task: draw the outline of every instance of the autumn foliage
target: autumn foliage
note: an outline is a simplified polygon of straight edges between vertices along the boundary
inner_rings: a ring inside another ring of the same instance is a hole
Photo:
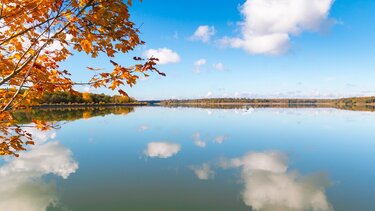
[[[147,72],[154,71],[162,75],[155,67],[157,59],[152,58],[143,59],[135,56],[133,66],[125,67],[112,60],[107,60],[114,66],[113,70],[104,72],[98,67],[87,67],[88,71],[92,72],[93,76],[83,83],[77,83],[71,79],[72,70],[63,70],[59,68],[59,63],[67,59],[74,51],[83,52],[94,58],[103,53],[110,58],[114,57],[116,53],[126,53],[144,43],[138,36],[139,30],[131,20],[128,8],[133,1],[113,0],[2,0],[0,4],[0,98],[1,105],[0,110],[0,155],[14,154],[19,150],[24,150],[24,144],[33,144],[32,135],[26,133],[12,116],[12,112],[21,106],[27,108],[47,92],[66,91],[73,91],[76,85],[89,85],[95,87],[106,87],[123,95],[127,95],[123,89],[126,85],[133,86],[136,82],[140,74],[148,76]],[[48,125],[44,122],[34,122],[41,129],[47,129]]]

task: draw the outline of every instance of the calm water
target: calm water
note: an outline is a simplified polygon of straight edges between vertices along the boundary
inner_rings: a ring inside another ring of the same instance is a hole
[[[347,210],[366,211],[375,210],[375,113],[324,109],[215,109],[141,107],[114,114],[104,113],[94,118],[90,112],[59,112],[69,114],[66,118],[73,121],[62,121],[60,129],[43,132],[30,129],[38,143],[16,159],[10,158],[2,158],[0,170],[0,209],[9,211],[72,210],[162,210],[284,210]],[[46,113],[43,117],[50,117]]]

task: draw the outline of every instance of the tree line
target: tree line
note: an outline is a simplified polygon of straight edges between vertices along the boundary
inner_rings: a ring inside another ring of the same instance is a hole
[[[241,98],[206,98],[204,99],[197,99],[175,100],[165,100],[161,102],[161,103],[165,105],[172,104],[223,104],[238,103],[259,104],[321,104],[326,103],[326,104],[335,102],[331,99],[263,99]]]
[[[297,104],[304,105],[302,104],[311,105],[317,104],[338,105],[345,105],[368,104],[375,104],[375,97],[354,97],[350,98],[328,99],[306,99],[278,98],[269,99],[253,98],[215,98],[193,99],[182,99],[184,100],[175,99],[165,100],[161,101],[161,104],[165,105],[188,104],[291,104],[289,105]]]
[[[44,94],[41,98],[34,102],[34,105],[45,105],[68,104],[118,104],[133,103],[137,101],[134,98],[126,96],[121,95],[117,95],[111,96],[103,94],[97,94],[85,92],[81,93],[82,92],[75,92],[62,91],[58,92],[48,92]]]

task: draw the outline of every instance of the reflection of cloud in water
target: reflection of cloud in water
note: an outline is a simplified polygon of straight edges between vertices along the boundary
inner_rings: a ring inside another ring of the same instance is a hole
[[[19,158],[12,159],[5,165],[0,168],[0,175],[2,176],[15,173],[21,173],[21,175],[27,171],[27,176],[38,176],[50,173],[63,177],[65,179],[78,168],[78,164],[73,160],[71,151],[63,146],[58,142],[49,142],[41,145],[37,145],[30,150],[21,153]]]
[[[334,108],[266,108],[264,109],[268,112],[271,112],[276,115],[282,115],[307,116],[326,116],[337,115],[346,111],[336,109]]]
[[[328,179],[324,175],[320,174],[307,176],[303,176],[296,172],[291,172],[287,170],[287,159],[284,154],[277,152],[271,152],[257,153],[253,152],[242,157],[228,160],[223,160],[220,165],[225,168],[242,168],[242,177],[244,184],[243,199],[246,205],[250,206],[256,210],[270,210],[274,211],[285,210],[333,210],[327,199],[325,193],[325,189],[328,183]]]
[[[234,112],[236,114],[244,115],[248,115],[252,114],[255,110],[254,108],[250,107],[249,108],[239,109],[235,109]]]
[[[54,174],[66,179],[71,174],[75,172],[78,168],[78,164],[72,157],[71,151],[63,146],[58,142],[49,142],[41,145],[33,146],[29,151],[21,152],[19,158],[13,158],[6,160],[5,164],[0,167],[0,207],[10,210],[35,211],[46,210],[48,206],[57,204],[58,200],[55,190],[55,186],[52,184],[48,184],[42,181],[42,175]]]
[[[233,107],[231,109],[230,105],[228,105],[228,109],[220,108],[220,106],[217,107],[217,109],[204,109],[202,108],[198,110],[206,112],[209,115],[224,113],[232,113],[240,115],[248,115],[252,114],[255,110],[254,108],[250,107],[246,107],[244,106],[243,108]],[[215,107],[214,105],[213,107]]]
[[[206,180],[210,179],[214,177],[214,172],[211,168],[209,164],[205,163],[204,164],[197,166],[192,166],[190,167],[194,172],[197,177],[201,180]]]
[[[193,134],[192,138],[193,138],[195,145],[201,148],[207,147],[206,146],[206,142],[201,139],[201,135],[200,132],[195,132],[197,133]]]
[[[214,138],[214,142],[217,144],[221,144],[226,140],[228,139],[228,136],[223,135],[219,135]]]
[[[51,139],[55,139],[57,135],[55,130],[42,131],[37,129],[33,127],[29,128],[25,128],[25,129],[28,133],[32,134],[33,139],[37,141],[35,142],[46,142],[46,141]]]
[[[178,144],[171,143],[165,142],[150,142],[152,143],[148,143],[147,148],[144,152],[145,155],[149,157],[168,158],[176,154],[181,150],[181,146]]]

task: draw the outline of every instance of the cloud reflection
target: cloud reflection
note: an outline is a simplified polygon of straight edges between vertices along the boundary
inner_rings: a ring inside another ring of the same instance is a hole
[[[0,207],[10,210],[35,211],[47,210],[50,205],[55,206],[58,202],[55,185],[46,183],[42,179],[43,176],[49,174],[53,174],[61,177],[65,179],[71,174],[75,172],[78,168],[78,164],[72,157],[72,152],[58,142],[54,141],[55,142],[49,142],[34,146],[30,150],[20,153],[20,158],[15,158],[7,159],[4,165],[0,166]]]
[[[32,134],[33,139],[40,143],[41,142],[46,142],[48,140],[55,139],[57,135],[56,130],[51,129],[53,130],[43,131],[39,130],[33,127],[29,128],[25,128],[25,129],[28,133]]]
[[[192,166],[190,167],[198,178],[198,179],[202,180],[206,180],[211,179],[214,177],[215,173],[211,168],[211,166],[209,164],[205,163],[204,164],[197,166]]]
[[[220,165],[224,168],[241,168],[241,176],[244,183],[243,197],[244,203],[256,210],[313,210],[319,210],[324,211],[333,210],[325,194],[325,189],[328,184],[328,180],[325,175],[320,174],[304,176],[295,171],[288,171],[287,158],[283,153],[277,152],[251,152],[242,157],[231,159],[223,159]]]
[[[197,133],[194,133],[192,137],[195,144],[197,146],[201,148],[205,148],[206,146],[206,142],[201,139],[201,135],[200,132],[195,132]]]
[[[224,135],[219,135],[214,138],[214,143],[218,144],[222,144],[224,141],[228,139],[228,136]]]
[[[149,157],[167,158],[171,157],[176,154],[181,150],[181,146],[178,144],[171,143],[165,142],[150,142],[152,143],[148,143],[147,148],[144,152],[145,155]]]
[[[243,115],[243,116],[252,114],[255,110],[254,108],[250,107],[249,108],[237,109],[234,110],[234,113],[237,114]]]

